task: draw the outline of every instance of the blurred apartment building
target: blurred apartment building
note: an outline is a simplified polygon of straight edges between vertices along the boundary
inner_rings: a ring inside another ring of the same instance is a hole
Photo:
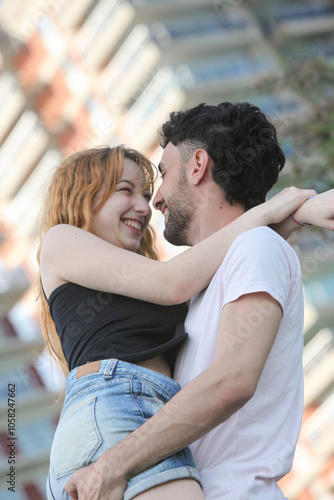
[[[303,60],[316,55],[334,60],[334,5],[329,1],[157,0],[4,0],[0,5],[0,234],[0,334],[1,358],[0,431],[0,500],[11,498],[7,483],[8,462],[7,383],[15,383],[17,390],[17,478],[15,499],[42,500],[51,442],[59,413],[40,357],[43,348],[33,290],[35,263],[36,218],[38,214],[41,193],[54,167],[66,156],[79,150],[104,144],[126,144],[147,152],[155,162],[161,152],[156,130],[171,111],[194,105],[200,102],[214,103],[230,100],[250,100],[270,116],[279,128],[286,120],[306,120],[312,113],[312,105],[293,91],[288,81],[267,93],[258,91],[257,86],[263,79],[283,78],[287,66],[294,60]],[[308,232],[297,244],[303,268],[306,305],[305,340],[305,413],[302,431],[293,470],[282,482],[282,487],[289,500],[328,500],[334,498],[334,263],[333,238],[328,234],[323,238]],[[155,214],[153,222],[159,232],[164,222]],[[171,250],[161,246],[161,253],[166,256]],[[288,156],[290,146],[287,142],[284,147]]]
[[[40,370],[38,360],[44,348],[44,343],[35,322],[16,304],[31,285],[23,266],[8,270],[2,266],[0,273],[0,429],[0,473],[1,483],[0,496],[1,500],[15,499],[20,500],[30,499],[45,500],[45,481],[48,471],[48,463],[52,437],[59,415],[59,408],[55,404],[54,394],[46,389]]]

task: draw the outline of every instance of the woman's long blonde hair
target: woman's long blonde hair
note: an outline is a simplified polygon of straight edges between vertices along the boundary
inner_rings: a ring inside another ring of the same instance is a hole
[[[100,210],[108,198],[114,191],[116,183],[121,177],[123,173],[124,159],[129,159],[135,162],[143,171],[147,181],[144,189],[149,188],[152,194],[156,172],[154,166],[144,154],[123,146],[95,148],[79,152],[74,154],[62,162],[56,169],[46,192],[40,216],[40,239],[37,254],[38,263],[40,266],[40,256],[42,242],[47,232],[54,226],[61,224],[69,224],[89,231],[92,223],[93,201],[95,195],[102,185],[107,186],[96,209]],[[51,317],[48,304],[43,291],[40,270],[36,284],[37,292],[37,299],[39,299],[42,330],[48,349],[54,359],[58,362],[66,376],[69,370],[54,323]],[[157,255],[154,247],[155,237],[153,229],[150,225],[143,236],[138,253],[152,259],[157,260]]]

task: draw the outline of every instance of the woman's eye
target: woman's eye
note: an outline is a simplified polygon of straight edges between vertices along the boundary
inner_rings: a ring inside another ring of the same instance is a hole
[[[127,187],[123,188],[120,188],[119,191],[126,191],[131,193],[131,189],[129,188],[125,188]]]

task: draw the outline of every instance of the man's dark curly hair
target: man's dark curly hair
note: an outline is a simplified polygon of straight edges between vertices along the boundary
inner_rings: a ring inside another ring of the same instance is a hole
[[[162,125],[160,132],[164,149],[170,141],[174,146],[180,146],[181,160],[185,161],[196,149],[201,148],[207,152],[214,162],[212,169],[213,180],[223,188],[226,199],[231,205],[235,202],[241,203],[246,210],[265,201],[265,196],[277,180],[279,173],[285,165],[285,156],[277,141],[276,130],[259,108],[249,103],[234,103],[224,102],[216,106],[201,104],[189,110],[171,113],[167,122]]]

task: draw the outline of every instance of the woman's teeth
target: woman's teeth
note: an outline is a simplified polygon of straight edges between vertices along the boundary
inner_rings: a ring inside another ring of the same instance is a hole
[[[137,222],[128,220],[127,220],[123,222],[125,223],[125,224],[138,230],[139,232],[141,229],[141,224]]]

